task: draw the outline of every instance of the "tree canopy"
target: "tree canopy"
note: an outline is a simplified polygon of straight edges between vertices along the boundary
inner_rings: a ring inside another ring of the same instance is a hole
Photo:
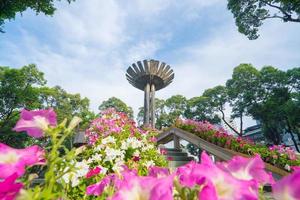
[[[46,86],[46,81],[42,72],[41,73],[34,64],[32,64],[17,69],[8,67],[0,67],[0,131],[1,129],[0,137],[0,141],[15,147],[23,147],[28,145],[33,142],[31,137],[28,137],[27,134],[17,133],[11,131],[19,117],[19,111],[22,109],[34,110],[32,109],[45,109],[52,107],[58,115],[58,120],[60,121],[66,118],[70,120],[74,115],[81,117],[83,121],[80,126],[82,128],[86,127],[88,122],[95,117],[93,112],[89,111],[89,101],[87,98],[83,98],[78,94],[70,94],[58,86],[51,88]]]
[[[119,112],[123,112],[127,114],[130,118],[133,118],[133,109],[121,100],[115,97],[112,97],[107,100],[103,101],[99,106],[98,109],[101,111],[103,111],[109,108],[114,108]]]
[[[259,36],[258,32],[260,27],[266,19],[274,19],[276,18],[281,20],[284,22],[300,22],[300,0],[228,0],[228,9],[233,13],[235,20],[236,24],[238,27],[239,32],[246,35],[250,40],[257,39]]]
[[[0,32],[4,32],[3,29],[3,25],[5,22],[5,20],[14,20],[17,13],[21,13],[25,11],[29,8],[36,12],[36,14],[42,13],[46,15],[53,15],[56,9],[54,5],[55,0],[1,0],[0,5]],[[67,0],[69,3],[75,0]]]

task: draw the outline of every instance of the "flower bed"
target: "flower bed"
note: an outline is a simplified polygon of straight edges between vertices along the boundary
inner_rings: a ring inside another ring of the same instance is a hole
[[[252,156],[252,155],[259,154],[264,161],[287,171],[292,171],[293,166],[299,166],[300,162],[295,153],[290,147],[278,146],[275,145],[269,148],[263,145],[256,144],[250,140],[244,138],[238,137],[234,137],[233,135],[229,135],[226,131],[222,129],[218,129],[208,122],[199,122],[192,120],[184,120],[178,119],[175,124],[175,127],[179,128],[192,133],[205,140],[221,147]]]
[[[43,148],[36,146],[28,147],[24,149],[15,149],[0,143],[0,199],[7,200],[38,200],[42,199],[46,200],[61,199],[59,200],[75,199],[146,200],[186,200],[219,200],[247,200],[264,199],[261,187],[265,184],[272,184],[273,192],[273,197],[277,200],[287,199],[292,200],[300,200],[300,168],[295,168],[295,172],[275,183],[271,175],[265,171],[263,162],[259,155],[248,158],[236,156],[227,162],[220,162],[214,163],[204,151],[201,156],[201,163],[191,162],[171,172],[163,167],[166,163],[155,147],[155,134],[151,131],[142,131],[135,127],[134,123],[121,113],[110,110],[106,112],[99,118],[93,121],[86,133],[89,145],[80,148],[68,150],[63,145],[64,140],[71,135],[73,129],[81,120],[76,117],[67,125],[66,120],[57,125],[56,116],[52,109],[40,111],[22,111],[21,117],[14,130],[24,131],[36,138],[46,137],[50,144]],[[45,171],[44,182],[32,186],[31,182],[36,176],[28,168],[39,165],[44,166]],[[200,129],[210,133],[206,137],[213,133],[208,123]],[[220,144],[225,142],[221,139]]]

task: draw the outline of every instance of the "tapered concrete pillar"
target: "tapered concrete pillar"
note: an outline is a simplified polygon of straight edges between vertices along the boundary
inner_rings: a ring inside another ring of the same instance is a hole
[[[149,117],[150,117],[149,113],[150,107],[150,84],[148,84],[150,83],[146,84],[144,91],[144,126],[147,127],[151,124],[149,124],[150,120]]]
[[[151,86],[151,95],[150,104],[151,102],[150,107],[150,115],[151,119],[150,123],[152,128],[155,128],[155,86],[153,83]]]

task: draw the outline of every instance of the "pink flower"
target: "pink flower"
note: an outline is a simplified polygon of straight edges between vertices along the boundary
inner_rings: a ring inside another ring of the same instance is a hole
[[[155,166],[151,166],[149,169],[149,176],[156,177],[165,177],[169,175],[170,175],[169,169],[167,168],[159,167]]]
[[[18,132],[26,131],[28,135],[37,138],[43,137],[44,136],[43,132],[49,128],[49,125],[54,126],[56,126],[57,123],[56,118],[56,114],[52,108],[46,110],[28,111],[24,109],[21,112],[21,117],[17,123],[13,130],[17,131]]]
[[[192,170],[190,175],[195,181],[199,185],[203,188],[199,193],[199,199],[219,200],[217,199],[226,200],[254,200],[258,199],[257,193],[253,190],[256,186],[255,181],[244,181],[237,179],[227,172],[216,166],[205,152],[203,152],[201,158],[201,164],[197,164]]]
[[[111,180],[111,176],[108,176],[104,178],[98,183],[94,184],[87,187],[86,192],[87,195],[91,195],[100,196],[103,192],[107,185],[108,186],[110,184]]]
[[[21,183],[15,183],[16,178],[17,180],[18,175],[15,173],[5,179],[4,181],[0,182],[0,199],[3,200],[14,200],[18,194],[21,189],[23,188],[23,184]]]
[[[161,200],[173,200],[173,182],[174,176],[170,176],[163,178],[145,177],[133,176],[135,175],[128,177],[122,179],[117,191],[111,199],[112,200],[119,200],[138,199]]]
[[[44,153],[44,151],[38,146],[37,145],[25,148],[26,149],[15,149],[8,146],[0,142],[0,178],[6,178],[15,173],[16,173],[18,177],[23,175],[25,171],[25,167],[34,165],[45,164]]]
[[[285,177],[280,180],[274,185],[273,186],[273,197],[277,200],[299,200],[300,198],[300,170],[298,170],[288,176]]]
[[[273,184],[274,180],[271,173],[267,173],[265,170],[265,166],[263,161],[259,155],[255,155],[254,157],[250,158],[245,158],[240,156],[236,156],[226,163],[218,164],[219,167],[223,168],[228,171],[231,175],[238,179],[243,180],[249,181],[250,180],[254,180],[258,182],[260,184],[264,184],[268,183]]]
[[[90,178],[100,173],[101,172],[101,168],[97,166],[96,168],[92,169],[86,174],[86,178]]]
[[[160,149],[160,153],[163,155],[166,155],[167,153],[168,152],[164,149]]]
[[[153,136],[153,137],[150,138],[150,142],[154,142],[153,143],[157,142],[157,138]]]
[[[295,171],[299,170],[300,172],[300,166],[291,166],[291,168],[294,172]]]
[[[176,174],[178,177],[180,184],[186,187],[191,187],[195,186],[197,177],[192,177],[191,174],[192,170],[199,165],[194,161],[192,161],[187,164],[178,168],[177,167]]]

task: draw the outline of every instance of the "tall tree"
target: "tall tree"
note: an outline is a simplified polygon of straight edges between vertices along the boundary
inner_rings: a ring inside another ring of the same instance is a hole
[[[171,126],[175,121],[176,119],[183,116],[185,111],[187,108],[187,100],[184,96],[180,95],[174,95],[167,99],[166,100],[165,104],[166,108],[166,112],[168,115],[166,120],[166,124],[167,126]]]
[[[42,13],[46,15],[53,15],[56,9],[54,5],[55,0],[1,0],[0,5],[0,32],[4,32],[3,29],[3,25],[5,22],[5,20],[10,20],[14,19],[17,13],[21,13],[28,9],[28,8],[31,9],[36,12],[36,14]],[[69,3],[75,0],[67,0]]]
[[[228,97],[227,88],[224,86],[223,86],[220,85],[213,88],[208,89],[204,91],[203,96],[207,97],[208,99],[208,103],[211,110],[215,112],[220,112],[221,114],[221,119],[231,130],[237,134],[241,134],[240,133],[227,119],[225,115],[225,104],[229,102]]]
[[[72,94],[68,93],[63,89],[59,86],[56,86],[52,88],[47,87],[43,87],[39,88],[39,96],[40,104],[39,108],[44,109],[51,107],[56,111],[58,117],[58,121],[63,121],[61,120],[66,119],[71,120],[74,115],[78,116],[84,121],[80,124],[80,128],[85,128],[92,119],[95,118],[95,114],[89,110],[89,99],[87,98],[81,98],[80,94]]]
[[[132,108],[125,103],[121,100],[115,97],[112,97],[107,100],[102,102],[98,107],[100,111],[107,110],[105,109],[111,108],[115,108],[117,111],[126,113],[130,118],[133,118],[133,112]]]
[[[198,121],[208,121],[212,123],[218,123],[220,122],[220,118],[218,116],[214,111],[213,107],[211,106],[209,97],[204,96],[200,96],[198,97],[194,97],[188,100],[187,103],[187,108],[184,113],[184,116],[189,119],[192,119]]]
[[[274,18],[280,19],[284,22],[300,22],[300,0],[228,0],[228,9],[233,13],[235,20],[237,26],[239,31],[247,36],[250,40],[257,39],[259,36],[258,31],[260,26],[262,25],[265,20],[270,19],[276,19]]]
[[[31,140],[26,134],[18,133],[17,134],[11,130],[15,124],[18,118],[19,114],[19,110],[23,108],[29,109],[33,109],[37,108],[39,104],[38,99],[38,93],[37,86],[43,86],[46,82],[42,72],[38,71],[35,65],[31,64],[32,65],[25,66],[19,69],[15,69],[7,67],[0,67],[0,131],[1,129],[0,138],[1,142],[7,143],[13,146],[25,146]]]
[[[259,84],[259,78],[260,74],[259,71],[250,64],[241,64],[234,69],[232,76],[233,77],[226,82],[226,87],[228,92],[228,96],[229,102],[232,108],[232,113],[231,118],[239,118],[240,124],[238,136],[243,136],[243,118],[246,113],[249,106],[253,104],[256,100],[255,95],[257,93],[257,89]]]
[[[282,137],[283,133],[289,133],[297,151],[299,150],[296,139],[293,133],[297,133],[297,129],[295,129],[295,124],[299,123],[299,118],[295,112],[300,109],[299,104],[297,101],[297,93],[295,89],[297,80],[287,73],[271,66],[264,66],[260,71],[260,78],[258,87],[257,92],[255,96],[256,101],[248,106],[248,113],[253,116],[253,118],[261,121],[264,133],[266,136],[268,138],[276,144],[280,144],[282,141]],[[292,73],[293,75],[297,75],[297,73]]]

